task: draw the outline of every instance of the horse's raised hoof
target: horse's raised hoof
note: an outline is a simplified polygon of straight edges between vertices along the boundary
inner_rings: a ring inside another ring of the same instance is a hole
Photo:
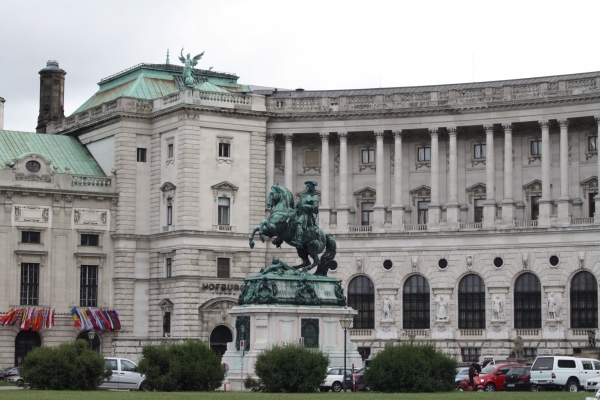
[[[250,242],[250,248],[253,249],[255,244],[253,243],[255,242]]]
[[[265,236],[261,234],[260,237],[261,241],[264,243],[266,240]]]

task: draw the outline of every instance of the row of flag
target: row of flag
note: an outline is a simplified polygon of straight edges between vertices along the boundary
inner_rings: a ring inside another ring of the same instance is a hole
[[[22,330],[26,330],[37,331],[43,328],[47,330],[51,329],[55,323],[55,310],[50,307],[43,308],[29,307],[22,307],[18,308],[13,308],[5,315],[0,320],[0,324],[3,326],[17,326]]]
[[[101,309],[93,310],[89,308],[83,308],[75,307],[71,310],[71,314],[74,320],[74,326],[86,330],[93,330],[97,332],[108,331],[117,331],[121,329],[121,325],[118,312],[115,310],[103,310]]]

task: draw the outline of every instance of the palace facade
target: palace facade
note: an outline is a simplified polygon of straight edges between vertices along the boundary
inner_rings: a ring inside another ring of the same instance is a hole
[[[181,67],[168,64],[141,64],[99,81],[99,91],[69,117],[39,118],[38,134],[0,131],[4,143],[22,141],[25,146],[1,152],[5,166],[0,172],[0,196],[5,206],[0,216],[0,255],[7,260],[0,300],[0,312],[24,305],[57,308],[56,327],[27,334],[28,346],[19,327],[2,327],[1,364],[9,366],[31,346],[71,340],[87,332],[73,326],[72,307],[115,309],[120,314],[121,330],[101,332],[95,339],[100,352],[138,360],[142,345],[191,338],[205,339],[220,353],[235,336],[235,322],[226,311],[236,303],[244,277],[255,274],[275,257],[292,264],[298,263],[295,249],[260,243],[251,251],[247,234],[267,215],[266,198],[273,183],[287,186],[298,197],[304,190],[304,180],[317,180],[320,201],[318,224],[337,241],[337,267],[328,274],[341,279],[350,306],[359,311],[349,333],[364,358],[391,342],[411,340],[431,342],[464,362],[476,357],[507,357],[517,336],[523,339],[526,354],[579,354],[588,344],[588,331],[598,329],[598,277],[600,273],[600,217],[598,137],[600,113],[600,72],[502,81],[415,87],[321,91],[264,89],[240,84],[236,75],[196,69],[194,88],[184,86]],[[70,158],[36,145],[34,137],[76,141],[89,169],[75,171]],[[35,208],[36,220],[16,216],[17,207]],[[41,232],[41,243],[24,243],[24,232]],[[26,169],[33,156],[47,171],[42,174]],[[97,285],[95,302],[89,300],[89,286]],[[83,243],[82,235],[96,235],[91,245]],[[89,283],[90,268],[98,273],[96,283]],[[39,293],[35,301],[27,297],[32,286]],[[26,274],[38,268],[34,281]]]

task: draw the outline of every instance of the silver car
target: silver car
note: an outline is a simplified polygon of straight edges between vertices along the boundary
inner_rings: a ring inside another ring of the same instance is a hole
[[[99,386],[100,389],[139,390],[142,383],[145,377],[137,372],[137,365],[130,360],[122,358],[110,357],[105,357],[105,365],[112,370],[112,376],[107,380],[102,381]]]

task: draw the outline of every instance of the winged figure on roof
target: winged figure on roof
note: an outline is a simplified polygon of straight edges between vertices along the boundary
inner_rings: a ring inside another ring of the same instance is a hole
[[[185,86],[189,87],[193,87],[195,82],[193,75],[193,69],[197,64],[204,54],[204,52],[201,53],[192,58],[191,58],[189,52],[185,58],[183,55],[183,47],[180,53],[179,59],[184,65],[183,78]]]

